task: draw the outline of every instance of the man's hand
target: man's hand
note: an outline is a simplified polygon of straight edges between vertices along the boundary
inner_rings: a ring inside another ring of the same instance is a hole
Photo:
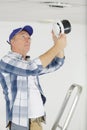
[[[61,49],[60,50],[56,56],[62,58],[64,57],[64,48],[65,48],[67,43],[66,36],[65,34],[60,34],[57,38],[55,35],[53,31],[52,32],[52,38],[54,42],[54,44],[57,44],[57,47]]]
[[[60,34],[57,38],[55,35],[53,31],[52,32],[52,37],[55,45],[56,44],[59,46],[57,47],[61,49],[59,50],[63,50],[66,46],[67,42],[66,38],[66,34]]]

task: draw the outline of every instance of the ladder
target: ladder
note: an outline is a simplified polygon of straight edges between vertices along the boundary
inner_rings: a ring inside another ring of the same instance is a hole
[[[66,94],[65,98],[60,110],[58,115],[53,125],[51,130],[57,130],[58,127],[60,130],[67,130],[68,127],[72,117],[74,113],[75,109],[77,105],[77,103],[79,99],[80,95],[82,91],[82,86],[81,86],[77,84],[72,84],[68,90]],[[67,104],[70,98],[72,93],[75,88],[77,88],[76,94],[73,101],[68,113],[66,118],[62,126],[59,124],[61,118],[63,114]]]

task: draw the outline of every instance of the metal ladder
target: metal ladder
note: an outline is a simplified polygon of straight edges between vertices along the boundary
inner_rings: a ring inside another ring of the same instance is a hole
[[[82,91],[82,86],[81,86],[77,84],[72,84],[69,89],[67,93],[66,94],[65,98],[60,110],[58,115],[53,125],[51,130],[56,130],[58,128],[61,130],[67,130],[68,127],[74,112],[77,105],[77,103],[79,99],[80,95]],[[71,106],[66,118],[62,127],[59,123],[61,118],[63,114],[69,99],[70,99],[70,97],[72,93],[75,88],[77,88],[77,91]]]

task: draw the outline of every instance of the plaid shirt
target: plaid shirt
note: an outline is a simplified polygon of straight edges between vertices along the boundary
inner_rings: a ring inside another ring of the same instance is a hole
[[[49,73],[58,69],[62,66],[64,62],[64,58],[61,58],[55,57],[51,63],[45,68],[43,68],[43,67],[39,58],[40,57],[38,57],[33,60],[26,61],[24,60],[23,59],[21,55],[13,52],[10,52],[0,60],[0,82],[3,89],[3,92],[5,96],[6,106],[6,123],[7,125],[9,121],[11,121],[19,125],[26,126],[28,126],[28,101],[29,97],[28,90],[29,77],[32,76],[34,84],[37,86],[40,92],[43,103],[44,104],[46,100],[46,97],[45,97],[40,85],[39,80],[39,75],[40,75],[44,74]]]

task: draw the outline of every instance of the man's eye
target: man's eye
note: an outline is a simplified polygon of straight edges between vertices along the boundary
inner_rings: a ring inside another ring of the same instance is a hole
[[[26,36],[22,35],[23,38],[26,38],[24,37]]]
[[[31,38],[27,36],[23,35],[22,34],[22,38],[26,39],[24,38],[26,38],[30,40]]]

